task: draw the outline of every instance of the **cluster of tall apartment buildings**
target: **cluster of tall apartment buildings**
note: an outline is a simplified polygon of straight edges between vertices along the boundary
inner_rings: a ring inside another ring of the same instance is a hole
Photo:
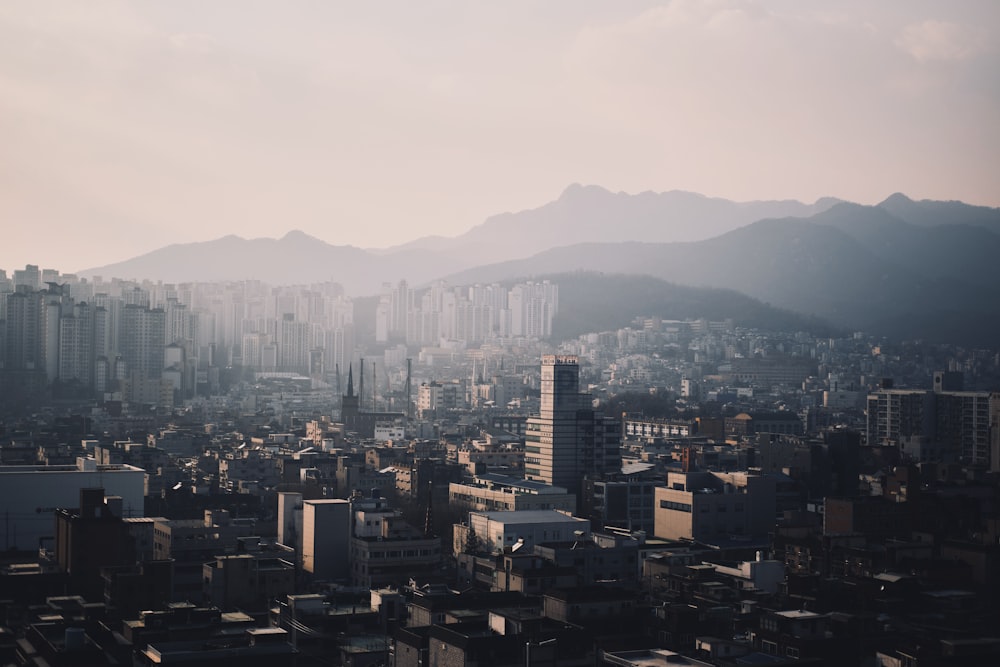
[[[440,340],[460,340],[469,343],[479,343],[492,338],[524,337],[529,338],[545,338],[551,336],[553,319],[558,309],[558,285],[546,281],[521,283],[508,288],[495,284],[466,287],[450,287],[441,281],[424,290],[414,290],[404,280],[395,285],[385,284],[377,307],[375,328],[377,342],[399,341],[411,345],[437,345]]]
[[[320,372],[349,362],[354,347],[353,304],[337,283],[327,283],[303,287],[270,287],[258,282],[169,284],[80,278],[30,266],[9,278],[0,270],[0,377],[7,388],[38,389],[54,383],[88,392],[121,392],[124,400],[170,405],[172,396],[211,392],[221,367],[239,364],[265,371]]]
[[[347,368],[358,355],[354,303],[338,283],[272,287],[256,281],[172,284],[79,278],[30,265],[9,277],[0,269],[0,380],[4,386],[33,390],[58,383],[74,392],[121,393],[123,400],[168,406],[178,398],[215,392],[221,368],[236,365],[262,372],[289,372],[322,379]],[[547,282],[518,284],[506,289],[497,284],[462,288],[438,284],[418,291],[403,281],[380,296],[374,322],[375,342],[438,347],[445,340],[473,344],[500,337],[542,338],[551,335],[553,318],[558,308],[558,286]]]

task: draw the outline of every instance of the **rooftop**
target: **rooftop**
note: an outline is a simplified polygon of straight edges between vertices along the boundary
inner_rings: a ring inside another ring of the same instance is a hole
[[[514,511],[502,511],[472,512],[476,515],[485,516],[488,520],[511,524],[517,523],[524,524],[536,523],[538,524],[560,522],[569,524],[576,523],[590,523],[587,519],[575,517],[556,510],[518,510]]]
[[[822,617],[825,615],[805,610],[789,610],[785,611],[774,612],[780,617],[792,619],[813,619]]]
[[[508,487],[515,489],[522,489],[529,493],[544,494],[564,494],[568,493],[567,488],[550,485],[536,480],[531,480],[495,473],[484,473],[475,476],[474,484],[484,486],[495,487],[493,486]]]

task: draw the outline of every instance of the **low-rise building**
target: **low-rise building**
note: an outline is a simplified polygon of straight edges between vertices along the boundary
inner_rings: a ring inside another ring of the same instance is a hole
[[[531,549],[534,545],[549,542],[560,542],[576,539],[590,539],[590,521],[556,510],[519,510],[514,511],[470,512],[468,524],[455,524],[453,548],[455,554],[465,551],[496,553],[508,550]],[[470,548],[474,542],[476,548]]]
[[[690,539],[705,542],[725,540],[734,537],[746,538],[766,536],[773,526],[776,512],[776,485],[772,477],[744,472],[724,473],[706,472],[672,473],[668,474],[667,486],[655,488],[655,535],[665,539]]]
[[[439,537],[426,534],[406,522],[398,511],[391,508],[386,500],[380,497],[356,499],[352,502],[352,530],[350,544],[350,577],[353,585],[369,588],[379,588],[392,585],[404,585],[412,578],[431,573],[440,565],[442,557],[441,541]]]
[[[449,488],[449,505],[464,512],[470,511],[564,510],[570,512],[576,508],[576,497],[564,488],[550,485],[541,482],[492,473],[476,475],[470,483],[450,483]]]

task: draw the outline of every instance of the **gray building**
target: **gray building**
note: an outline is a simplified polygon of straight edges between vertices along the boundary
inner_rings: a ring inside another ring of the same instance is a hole
[[[302,534],[302,555],[303,569],[317,579],[326,580],[346,579],[350,574],[349,553],[351,518],[351,505],[349,501],[340,499],[322,499],[320,500],[304,500],[303,505]]]
[[[542,357],[540,413],[528,419],[525,448],[525,478],[568,489],[572,493],[579,494],[584,477],[597,478],[619,470],[621,465],[620,449],[621,423],[593,411],[590,395],[579,392],[579,367],[577,357],[564,355],[546,355]]]

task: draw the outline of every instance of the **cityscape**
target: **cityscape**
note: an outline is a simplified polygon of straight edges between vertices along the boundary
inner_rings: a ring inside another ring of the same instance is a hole
[[[277,288],[258,282],[173,284],[84,278],[29,266],[0,276],[4,309],[0,465],[6,660],[96,664],[184,662],[249,664],[644,664],[989,664],[997,655],[1000,520],[996,512],[1000,461],[1000,356],[997,351],[874,337],[863,332],[833,335],[749,328],[732,319],[670,319],[639,313],[625,327],[557,340],[551,334],[560,316],[560,283],[548,280],[471,286],[386,284],[376,298],[355,299],[336,283]]]
[[[0,10],[0,667],[994,667],[1000,664],[1000,280],[1000,2],[907,0],[687,0],[335,3],[13,0]]]

